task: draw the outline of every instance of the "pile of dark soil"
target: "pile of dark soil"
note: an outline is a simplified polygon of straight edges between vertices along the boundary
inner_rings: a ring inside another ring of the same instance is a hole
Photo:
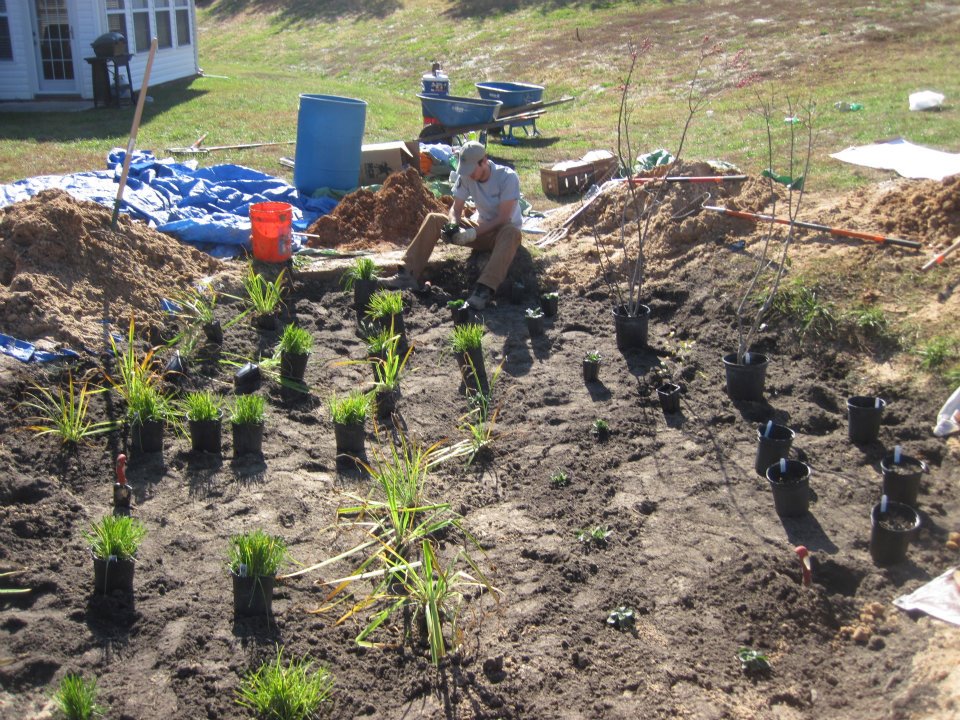
[[[320,237],[309,238],[307,244],[312,247],[337,248],[343,250],[372,249],[390,250],[405,245],[413,238],[427,214],[431,212],[446,213],[450,204],[437,199],[425,186],[416,168],[390,175],[377,192],[360,189],[344,197],[333,212],[319,218],[306,232]]]

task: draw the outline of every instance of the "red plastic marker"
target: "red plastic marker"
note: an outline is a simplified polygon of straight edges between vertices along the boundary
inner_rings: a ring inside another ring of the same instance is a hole
[[[803,568],[803,577],[802,581],[804,586],[808,586],[811,584],[812,576],[812,567],[808,549],[803,545],[795,547],[795,552],[800,560]]]

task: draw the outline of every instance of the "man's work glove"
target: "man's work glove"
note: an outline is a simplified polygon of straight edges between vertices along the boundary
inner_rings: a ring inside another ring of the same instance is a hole
[[[466,245],[475,240],[477,236],[476,229],[474,228],[463,228],[457,227],[453,232],[445,236],[447,241],[452,244],[461,245]]]

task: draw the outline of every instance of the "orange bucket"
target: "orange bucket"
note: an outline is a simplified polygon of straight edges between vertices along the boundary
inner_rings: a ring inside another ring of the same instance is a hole
[[[254,258],[264,262],[279,263],[288,261],[292,255],[292,205],[282,202],[263,202],[250,205],[249,211],[252,233],[252,247]]]

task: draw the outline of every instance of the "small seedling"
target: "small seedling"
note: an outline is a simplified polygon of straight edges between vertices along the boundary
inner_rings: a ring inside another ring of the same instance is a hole
[[[282,650],[278,649],[275,660],[263,663],[259,668],[245,675],[237,691],[237,703],[255,712],[257,717],[272,718],[279,720],[308,720],[317,716],[325,704],[330,700],[333,690],[333,676],[326,667],[316,666],[309,658],[293,659],[287,664],[282,659]]]
[[[555,292],[547,292],[542,295],[543,300],[553,300],[559,298],[559,293]]]
[[[601,353],[598,351],[592,351],[585,354],[584,360],[590,363],[599,363],[603,360]]]
[[[544,316],[543,310],[540,308],[528,308],[525,312],[526,317],[532,319],[538,319]]]
[[[466,301],[463,299],[454,299],[447,301],[446,306],[450,310],[463,308],[466,304]]]
[[[550,480],[551,485],[555,488],[560,488],[568,486],[570,482],[568,474],[562,470],[558,470],[551,475]]]
[[[592,528],[578,530],[575,535],[578,541],[587,545],[591,545],[599,547],[606,547],[609,543],[609,539],[613,531],[604,526],[596,526]]]
[[[629,630],[634,628],[636,619],[635,612],[632,608],[625,606],[619,606],[610,612],[606,621],[607,624],[619,630]]]
[[[67,720],[90,720],[95,717],[102,717],[106,709],[96,704],[97,691],[96,680],[85,681],[81,675],[71,673],[64,676],[52,698],[55,705]]]
[[[737,656],[741,664],[742,671],[747,673],[756,672],[767,672],[772,668],[766,655],[760,651],[747,647],[740,647],[737,652]]]
[[[610,429],[609,424],[606,420],[598,418],[593,421],[591,428],[591,432],[600,440],[606,439],[609,435]]]

